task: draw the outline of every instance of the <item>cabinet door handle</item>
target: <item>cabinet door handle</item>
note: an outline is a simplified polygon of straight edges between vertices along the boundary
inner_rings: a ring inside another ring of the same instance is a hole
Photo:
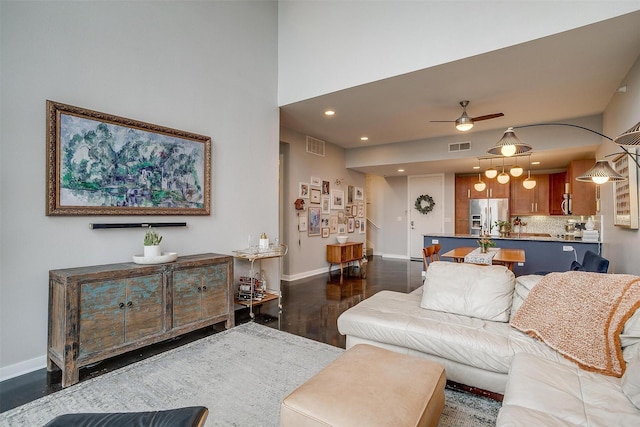
[[[535,212],[534,207],[534,203],[532,203],[531,206],[531,211],[534,212]]]
[[[121,303],[118,304],[120,305],[118,305],[120,309],[122,309],[126,306],[125,305],[122,301]]]
[[[127,308],[128,306],[129,308],[133,306],[132,300],[131,302],[130,300],[127,304]]]
[[[468,198],[470,198],[470,188],[469,190],[468,188],[467,193]]]

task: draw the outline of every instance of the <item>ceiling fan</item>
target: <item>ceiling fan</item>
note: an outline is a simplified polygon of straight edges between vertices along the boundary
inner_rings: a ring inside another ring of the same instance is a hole
[[[462,115],[454,121],[437,121],[433,120],[430,122],[455,122],[456,128],[460,131],[466,131],[471,129],[476,121],[480,121],[485,120],[496,118],[504,116],[504,113],[497,113],[475,117],[471,117],[467,115],[466,109],[470,101],[464,100],[459,102],[463,109]]]

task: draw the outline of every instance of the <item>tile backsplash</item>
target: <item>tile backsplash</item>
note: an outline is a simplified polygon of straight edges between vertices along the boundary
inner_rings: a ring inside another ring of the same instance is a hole
[[[578,222],[586,222],[589,217],[587,216],[519,216],[521,222],[526,223],[527,227],[521,227],[521,233],[558,234],[564,234],[565,230],[564,227],[568,219],[572,219]],[[595,215],[593,219],[596,230],[601,230],[600,224],[601,220],[601,216]],[[515,219],[515,217],[511,217],[511,223]]]

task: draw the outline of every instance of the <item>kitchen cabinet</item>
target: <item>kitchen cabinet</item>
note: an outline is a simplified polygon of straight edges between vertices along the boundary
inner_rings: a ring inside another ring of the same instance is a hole
[[[78,383],[80,368],[107,358],[168,339],[197,329],[224,321],[227,328],[233,327],[234,323],[232,277],[233,279],[233,257],[211,253],[181,257],[171,263],[148,265],[126,263],[81,267],[49,271],[49,314],[47,356],[47,370],[52,371],[58,368],[62,371],[62,387]]]
[[[510,212],[511,216],[520,215],[549,215],[549,208],[550,204],[549,195],[549,174],[541,174],[532,176],[536,181],[536,186],[532,189],[527,189],[523,187],[522,183],[528,177],[524,175],[516,178],[511,177],[511,185]]]
[[[455,183],[455,234],[469,234],[469,200],[471,197],[471,189],[475,181],[477,181],[477,175],[475,178],[470,176],[456,176]]]
[[[567,175],[570,186],[572,215],[582,215],[587,216],[596,214],[596,184],[592,182],[586,182],[576,181],[576,177],[580,176],[596,164],[594,159],[585,159],[571,161],[567,170]]]
[[[567,175],[565,171],[560,173],[549,174],[549,215],[564,215],[561,206],[563,200],[563,196],[565,189],[565,184],[567,181]]]
[[[510,198],[510,183],[505,184],[501,184],[495,179],[489,179],[485,177],[483,179],[487,185],[486,194],[487,192],[487,198]]]
[[[455,234],[469,234],[470,230],[469,215],[469,200],[476,199],[501,198],[510,198],[510,184],[499,184],[496,179],[488,179],[485,175],[480,175],[487,186],[484,191],[475,191],[474,184],[478,182],[478,175],[469,175],[467,176],[456,176],[455,185]]]

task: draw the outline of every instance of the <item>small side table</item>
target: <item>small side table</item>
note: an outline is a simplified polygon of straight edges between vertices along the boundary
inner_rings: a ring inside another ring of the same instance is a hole
[[[363,255],[363,242],[349,242],[341,244],[331,244],[327,245],[326,252],[327,261],[329,264],[329,276],[331,273],[331,268],[333,264],[339,264],[340,268],[340,283],[343,283],[343,265],[357,260],[359,268],[361,268],[361,262]]]
[[[233,251],[235,259],[236,258],[249,260],[251,264],[249,276],[253,278],[255,274],[254,265],[255,261],[270,258],[283,258],[287,253],[289,248],[285,245],[280,245],[261,250],[255,250],[251,248]],[[267,290],[267,292],[263,298],[259,300],[254,299],[252,294],[251,300],[241,301],[236,299],[234,302],[237,304],[249,307],[251,320],[255,320],[255,315],[253,311],[253,306],[259,306],[265,302],[266,302],[278,299],[278,308],[282,310],[281,295],[280,289],[276,292],[275,292]],[[280,277],[280,273],[279,271],[278,277]]]

